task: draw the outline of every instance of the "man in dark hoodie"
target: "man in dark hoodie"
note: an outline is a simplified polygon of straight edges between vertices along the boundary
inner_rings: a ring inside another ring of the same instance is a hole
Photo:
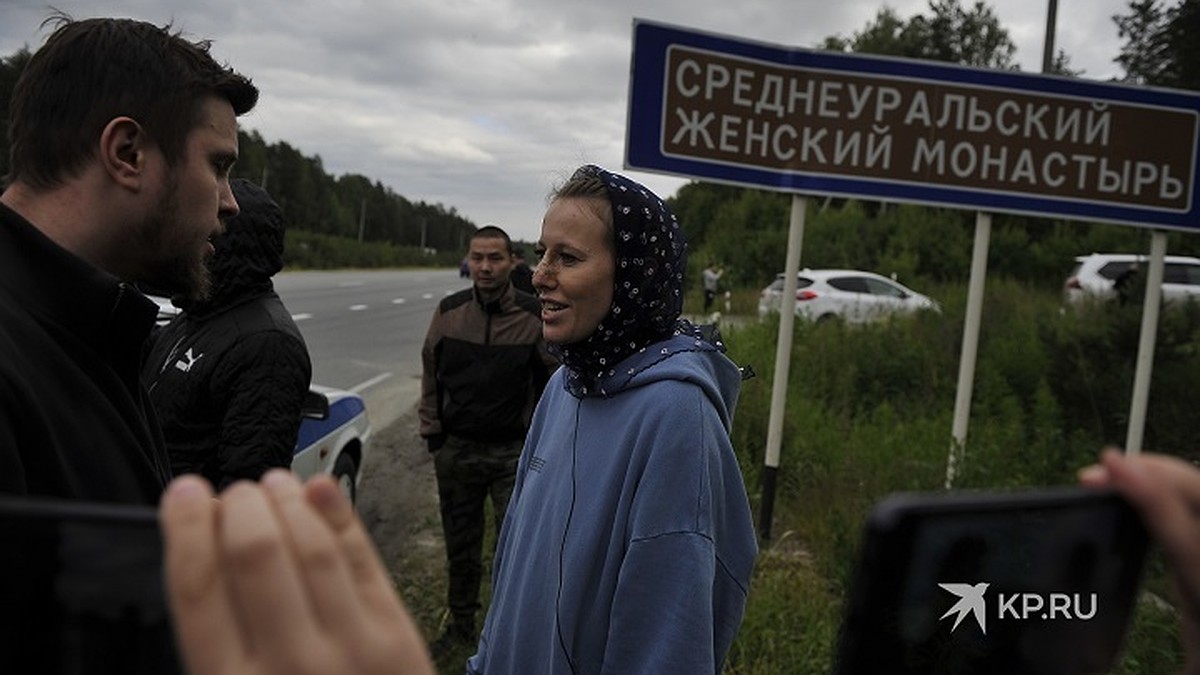
[[[143,367],[142,378],[161,421],[173,474],[199,473],[220,490],[238,479],[256,480],[271,467],[289,468],[301,418],[301,406],[311,380],[311,364],[305,343],[293,319],[274,290],[271,277],[282,268],[284,221],[282,210],[265,191],[247,180],[237,179],[230,182],[241,212],[226,222],[226,231],[214,240],[215,252],[208,261],[213,283],[208,300],[172,299],[184,311],[159,333]]]

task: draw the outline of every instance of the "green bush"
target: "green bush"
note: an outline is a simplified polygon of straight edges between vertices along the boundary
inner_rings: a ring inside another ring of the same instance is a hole
[[[285,232],[285,243],[283,259],[285,267],[292,269],[334,269],[357,268],[424,267],[457,267],[462,257],[462,252],[445,252],[429,253],[417,247],[399,246],[385,242],[363,242],[343,237],[290,229]]]
[[[872,505],[890,492],[941,490],[946,477],[966,294],[962,285],[932,286],[944,310],[862,326],[795,322],[771,540],[765,542],[752,585],[747,615],[725,671],[731,673],[825,673],[830,669],[843,599],[857,552],[862,523]],[[957,488],[997,488],[1075,484],[1077,469],[1093,461],[1104,443],[1123,443],[1140,326],[1139,308],[1100,305],[1071,309],[1061,307],[1060,290],[1000,278],[988,280],[968,434],[955,482]],[[1189,404],[1200,376],[1200,308],[1171,306],[1162,314],[1147,419],[1147,447],[1189,456],[1198,445]],[[762,508],[761,485],[779,322],[777,316],[723,328],[731,359],[759,374],[743,384],[732,436],[757,518]],[[1146,573],[1147,594],[1168,602],[1140,602],[1118,673],[1169,673],[1182,659],[1164,567],[1157,562]]]

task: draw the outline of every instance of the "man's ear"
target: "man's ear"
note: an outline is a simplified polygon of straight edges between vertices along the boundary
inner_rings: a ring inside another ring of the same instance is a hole
[[[130,117],[121,116],[111,119],[101,132],[99,149],[100,161],[106,173],[116,182],[124,187],[135,191],[140,189],[145,178],[149,139],[139,123]]]

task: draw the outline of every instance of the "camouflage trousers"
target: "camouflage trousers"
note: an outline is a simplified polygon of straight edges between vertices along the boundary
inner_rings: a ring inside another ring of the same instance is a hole
[[[448,604],[454,623],[473,626],[476,612],[481,608],[479,598],[482,575],[482,551],[485,527],[485,500],[491,496],[497,535],[514,487],[516,468],[524,442],[484,443],[448,436],[444,445],[436,451],[434,459],[448,566]]]

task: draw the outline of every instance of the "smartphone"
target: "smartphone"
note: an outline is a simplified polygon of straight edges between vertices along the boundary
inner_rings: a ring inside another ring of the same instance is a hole
[[[0,496],[0,673],[31,673],[59,675],[157,675],[183,672],[178,658],[163,584],[162,541],[155,508],[54,500],[31,497]]]
[[[876,504],[865,525],[857,566],[851,581],[838,642],[835,672],[841,675],[970,673],[1071,675],[1109,672],[1115,663],[1133,611],[1149,540],[1138,514],[1116,493],[1080,488],[1057,488],[1009,492],[963,492],[893,495]]]

